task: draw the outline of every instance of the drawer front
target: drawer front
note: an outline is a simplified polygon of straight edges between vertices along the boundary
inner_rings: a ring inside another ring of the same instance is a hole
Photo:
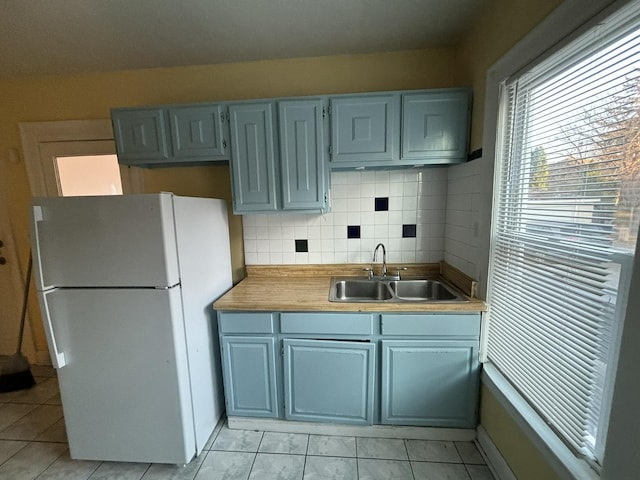
[[[219,333],[227,334],[228,333],[257,333],[270,334],[274,333],[274,313],[256,313],[252,312],[240,313],[234,313],[220,312],[218,317]]]
[[[474,313],[472,314],[428,314],[418,315],[410,314],[406,315],[396,314],[383,314],[381,324],[381,333],[384,335],[416,335],[439,336],[468,336],[479,337],[480,331],[480,313]]]
[[[373,332],[373,324],[374,314],[332,313],[281,313],[280,326],[281,333],[296,334],[317,334],[336,335],[340,334],[349,335],[371,335]]]

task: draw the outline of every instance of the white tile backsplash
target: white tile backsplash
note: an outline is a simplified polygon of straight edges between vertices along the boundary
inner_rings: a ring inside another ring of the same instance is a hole
[[[480,161],[474,161],[449,167],[447,184],[445,230],[443,242],[445,246],[444,259],[447,263],[460,270],[473,278],[477,278],[478,255],[477,251],[478,241],[478,227],[480,196]]]
[[[332,211],[325,214],[299,214],[283,213],[243,215],[245,258],[246,264],[297,264],[370,263],[375,245],[381,242],[387,247],[387,263],[439,262],[445,258],[444,248],[448,171],[448,167],[382,171],[331,172]],[[375,197],[389,197],[389,211],[375,211]],[[403,224],[415,224],[417,238],[402,238]],[[347,229],[349,225],[360,225],[360,239],[347,239]],[[308,253],[295,253],[295,240],[308,240]]]

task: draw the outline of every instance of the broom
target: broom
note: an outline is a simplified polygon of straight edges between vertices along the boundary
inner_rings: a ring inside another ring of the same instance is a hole
[[[17,349],[16,353],[8,357],[4,363],[0,367],[0,392],[7,392],[25,389],[32,387],[35,383],[28,360],[21,354],[22,343],[27,310],[31,276],[33,263],[31,252],[30,252],[24,293],[21,319]]]

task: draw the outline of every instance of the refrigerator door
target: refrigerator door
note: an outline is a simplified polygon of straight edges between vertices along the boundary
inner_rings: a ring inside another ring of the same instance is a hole
[[[71,457],[77,459],[187,464],[196,452],[185,337],[183,325],[180,287],[166,290],[142,289],[55,289],[40,293],[42,302],[47,305],[58,348],[65,355],[66,365],[57,370]]]
[[[148,287],[176,285],[179,281],[173,209],[173,194],[164,193],[147,195],[41,198],[35,199],[32,208],[32,242],[33,246],[35,279],[38,291],[56,287]]]

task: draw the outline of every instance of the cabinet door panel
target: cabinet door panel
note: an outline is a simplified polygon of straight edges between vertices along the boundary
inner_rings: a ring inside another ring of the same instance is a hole
[[[229,107],[232,145],[233,152],[231,164],[233,181],[234,212],[272,211],[277,209],[276,194],[276,174],[273,111],[273,103],[232,105]]]
[[[273,337],[242,337],[222,336],[223,366],[226,406],[228,415],[266,417],[278,417],[278,399],[276,383],[276,377],[275,342]]]
[[[224,111],[221,105],[206,105],[194,106],[175,107],[168,110],[171,124],[171,133],[173,145],[173,156],[178,159],[183,158],[200,158],[205,157],[214,160],[228,159],[224,137],[222,116]]]
[[[148,109],[124,110],[113,110],[112,115],[112,120],[117,149],[119,163],[133,165],[144,164],[152,160],[162,160],[168,158],[168,149],[165,134],[165,115],[161,108],[150,108]]]
[[[281,154],[281,170],[283,197],[283,209],[323,209],[325,205],[325,176],[324,139],[321,100],[293,100],[279,103],[279,123]]]
[[[475,408],[477,400],[478,376],[477,342],[466,341],[450,341],[409,340],[405,341],[382,341],[382,404],[381,421],[385,424],[437,426],[473,428],[476,422]]]
[[[398,120],[397,113],[397,96],[391,95],[371,95],[354,97],[336,98],[331,100],[332,140],[332,154],[331,161],[337,163],[365,162],[371,164],[376,161],[384,163],[393,161],[397,151]]]
[[[453,162],[466,160],[468,140],[469,108],[469,93],[465,91],[457,92],[409,94],[402,95],[402,151],[401,160],[435,159],[441,164],[448,159]]]
[[[372,424],[373,418],[374,373],[375,363],[375,343],[310,340],[284,339],[284,362],[285,414],[286,419],[321,422],[335,422],[355,424]]]

